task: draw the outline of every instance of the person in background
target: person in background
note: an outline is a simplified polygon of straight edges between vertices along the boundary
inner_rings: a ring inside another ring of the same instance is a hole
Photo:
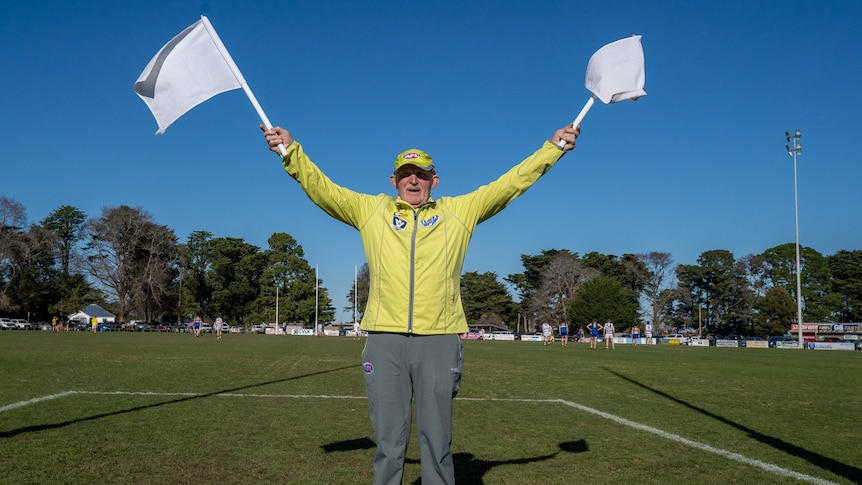
[[[615,329],[614,325],[609,318],[604,325],[603,331],[606,348],[607,350],[610,343],[610,349],[614,350],[615,346],[614,337]]]
[[[217,335],[217,339],[221,339],[222,335],[223,327],[223,320],[221,317],[217,317],[214,323],[214,329]]]
[[[597,323],[596,319],[592,319],[594,320],[587,326],[590,331],[590,349],[596,349],[597,347],[598,335],[601,325]]]
[[[635,324],[632,329],[631,334],[632,341],[632,345],[635,346],[638,344],[638,340],[640,336],[639,333],[640,333],[639,326]]]
[[[199,337],[201,332],[202,321],[200,316],[195,316],[193,321],[192,324],[192,330],[195,337]]]
[[[541,326],[543,338],[543,346],[551,345],[552,332],[552,328],[549,323],[545,322]]]
[[[559,328],[561,342],[561,346],[566,347],[568,342],[568,330],[567,323],[564,321],[560,323]]]
[[[452,450],[452,402],[459,389],[463,362],[463,344],[459,335],[469,331],[460,295],[460,278],[466,251],[476,226],[496,214],[528,189],[574,147],[580,128],[566,125],[542,143],[542,147],[494,181],[462,196],[432,198],[431,191],[441,183],[431,156],[415,147],[398,154],[389,180],[397,195],[358,193],[334,183],[314,164],[286,129],[261,127],[270,149],[281,156],[281,164],[314,203],[332,217],[359,230],[370,272],[369,298],[360,328],[368,335],[362,355],[367,398],[377,449],[374,460],[374,485],[400,484],[411,428],[413,403],[415,408],[423,485],[455,484]],[[355,155],[343,150],[344,157]]]

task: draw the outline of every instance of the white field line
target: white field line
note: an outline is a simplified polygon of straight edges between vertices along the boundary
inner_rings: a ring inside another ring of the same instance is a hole
[[[749,458],[743,455],[718,448],[648,426],[570,401],[559,399],[478,398],[455,398],[460,401],[499,402],[556,403],[580,410],[615,422],[622,425],[650,433],[666,439],[694,448],[721,456],[731,460],[759,468],[770,473],[810,483],[821,485],[839,485],[835,482],[807,475],[780,467],[776,465]],[[0,407],[0,412],[6,411],[75,394],[102,395],[179,396],[185,397],[204,396],[272,398],[351,399],[362,400],[366,396],[308,395],[222,393],[213,394],[201,393],[130,392],[116,391],[66,391],[59,393],[19,402]]]
[[[77,393],[74,391],[66,391],[59,393],[55,394],[36,398],[7,405],[0,407],[0,412],[4,412],[10,410],[41,402],[59,398]]]

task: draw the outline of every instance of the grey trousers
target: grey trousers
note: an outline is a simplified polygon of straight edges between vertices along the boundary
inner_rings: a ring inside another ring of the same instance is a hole
[[[415,399],[417,433],[420,451],[422,485],[454,485],[454,465],[451,451],[452,433],[452,402],[459,389],[463,362],[463,347],[460,337],[456,334],[426,336],[388,333],[369,333],[363,355],[363,364],[369,408],[377,449],[374,461],[374,485],[396,485],[401,483],[412,418],[411,401]]]

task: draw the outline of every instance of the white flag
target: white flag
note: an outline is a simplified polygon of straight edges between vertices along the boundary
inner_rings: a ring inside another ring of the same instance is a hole
[[[585,79],[585,86],[605,104],[614,103],[625,100],[634,100],[647,94],[643,89],[645,80],[644,67],[644,57],[640,35],[636,35],[606,45],[594,53],[588,64]]]
[[[194,107],[212,97],[223,92],[243,87],[245,80],[224,46],[207,18],[203,15],[201,19],[184,30],[163,47],[148,64],[134,85],[134,90],[147,105],[155,117],[159,128],[156,135],[164,133],[168,126]]]

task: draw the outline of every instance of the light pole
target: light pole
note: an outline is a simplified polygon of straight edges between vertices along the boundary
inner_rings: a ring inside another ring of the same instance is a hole
[[[793,135],[785,131],[787,143],[792,142],[792,146],[788,144],[786,148],[788,155],[793,158],[794,178],[794,192],[795,214],[796,238],[796,265],[797,305],[797,317],[799,348],[804,349],[802,308],[800,251],[799,234],[798,201],[797,174],[797,156],[802,155],[802,147],[799,142],[802,135],[801,131],[797,129]]]

